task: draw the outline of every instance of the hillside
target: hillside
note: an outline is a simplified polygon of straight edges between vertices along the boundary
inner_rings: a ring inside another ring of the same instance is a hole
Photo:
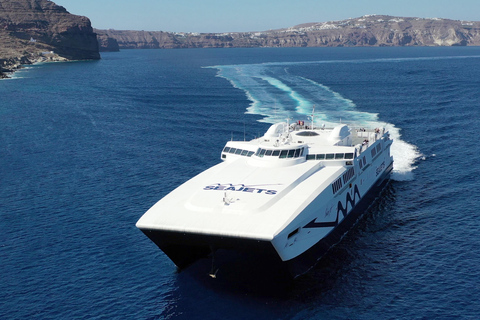
[[[480,22],[439,19],[435,18],[431,19],[397,17],[382,15],[369,15],[358,18],[336,21],[303,24],[284,29],[258,32],[228,33],[180,33],[156,31],[102,30],[95,30],[99,35],[112,38],[116,40],[120,49],[155,48],[204,48],[213,47],[217,48],[226,47],[324,47],[359,46],[480,46]]]
[[[65,8],[47,0],[0,0],[0,77],[5,77],[4,73],[16,68],[21,64],[27,64],[39,61],[46,61],[96,59],[100,58],[96,36],[92,29],[90,20],[85,17],[70,14]]]
[[[47,0],[0,0],[0,77],[24,64],[28,64],[39,61],[50,61],[100,59],[99,51],[116,51],[120,49],[191,48],[258,47],[318,47],[373,46],[480,46],[480,22],[432,18],[412,18],[381,15],[369,15],[358,18],[335,21],[303,24],[284,29],[255,32],[211,33],[188,33],[155,31],[109,30],[93,30],[89,18],[70,14],[65,8]]]

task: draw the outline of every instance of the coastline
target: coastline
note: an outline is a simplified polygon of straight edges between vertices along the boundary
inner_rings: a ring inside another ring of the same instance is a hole
[[[29,56],[13,57],[4,59],[0,59],[0,80],[5,79],[10,79],[15,72],[21,69],[26,65],[31,65],[39,63],[50,62],[62,62],[71,61],[71,60],[64,58],[53,52],[47,52],[40,54],[30,54]]]

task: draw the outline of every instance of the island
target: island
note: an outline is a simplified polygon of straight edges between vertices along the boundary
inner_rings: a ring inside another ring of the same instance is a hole
[[[110,47],[101,44],[100,49],[104,51],[123,49],[220,48],[247,47],[343,47],[366,46],[480,46],[480,21],[465,21],[435,18],[423,18],[399,17],[384,15],[365,15],[365,16],[338,21],[307,23],[283,29],[253,32],[201,33],[168,32],[160,31],[106,30],[95,29],[96,33],[105,39],[110,39]],[[118,45],[112,44],[113,39]]]
[[[357,18],[335,21],[307,23],[283,29],[249,32],[203,33],[168,32],[162,31],[109,30],[93,29],[90,21],[87,17],[70,14],[65,8],[47,0],[0,0],[0,78],[4,78],[23,65],[37,62],[100,59],[100,51],[118,51],[122,49],[164,49],[187,48],[236,48],[259,47],[343,47],[366,46],[480,46],[480,22],[433,18],[398,17],[386,15],[367,15]]]

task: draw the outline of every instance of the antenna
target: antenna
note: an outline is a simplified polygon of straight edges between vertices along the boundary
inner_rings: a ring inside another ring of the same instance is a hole
[[[245,118],[244,120],[244,141],[246,141],[246,130],[245,126],[246,126],[245,122]]]
[[[312,122],[311,128],[313,131],[314,127],[314,119],[315,105],[313,105],[311,118]]]
[[[274,121],[276,124],[277,120],[277,113],[276,98],[274,101]]]

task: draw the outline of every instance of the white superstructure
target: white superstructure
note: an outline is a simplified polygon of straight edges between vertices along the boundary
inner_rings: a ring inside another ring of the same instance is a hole
[[[166,253],[179,268],[184,268],[199,258],[207,255],[219,248],[253,252],[257,251],[262,255],[270,255],[275,260],[286,265],[294,276],[305,272],[332,245],[336,243],[355,222],[386,182],[392,169],[393,160],[390,154],[391,139],[384,129],[367,130],[350,128],[344,124],[331,129],[311,128],[300,121],[294,124],[280,123],[272,125],[263,137],[249,141],[228,141],[221,154],[222,162],[206,170],[183,184],[159,201],[140,218],[136,225]]]

